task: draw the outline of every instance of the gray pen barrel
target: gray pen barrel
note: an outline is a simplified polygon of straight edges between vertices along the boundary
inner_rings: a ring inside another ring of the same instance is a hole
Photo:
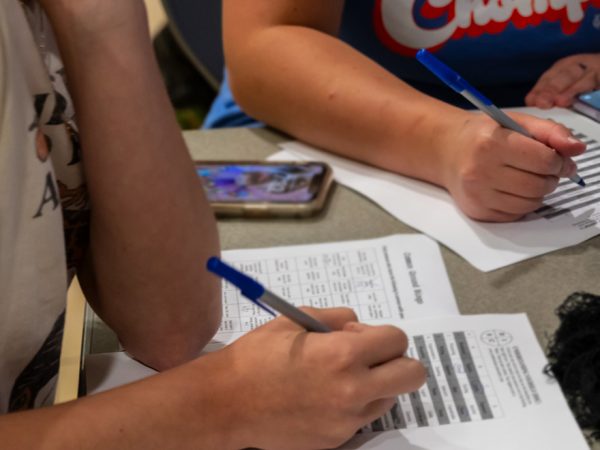
[[[297,308],[293,305],[282,299],[269,291],[265,290],[265,293],[260,297],[259,301],[270,307],[307,330],[311,332],[320,332],[324,333],[333,331],[329,327]]]

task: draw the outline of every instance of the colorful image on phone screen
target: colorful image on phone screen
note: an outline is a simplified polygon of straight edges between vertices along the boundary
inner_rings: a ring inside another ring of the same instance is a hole
[[[317,194],[320,183],[325,171],[323,165],[317,163],[297,164],[279,164],[275,165],[245,164],[220,165],[202,164],[196,163],[196,172],[201,178],[209,200],[213,202],[266,202],[299,203],[312,201]]]

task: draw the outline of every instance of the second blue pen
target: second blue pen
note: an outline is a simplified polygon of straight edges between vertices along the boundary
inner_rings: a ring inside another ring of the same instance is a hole
[[[477,108],[488,115],[503,127],[519,133],[530,138],[535,139],[531,134],[509,116],[496,106],[485,96],[452,69],[425,49],[420,49],[416,55],[417,60],[421,63],[442,81],[451,88],[465,98]],[[586,182],[577,174],[568,178],[583,188]]]

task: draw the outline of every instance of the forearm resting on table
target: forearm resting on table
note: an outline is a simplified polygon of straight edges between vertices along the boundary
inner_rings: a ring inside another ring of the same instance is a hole
[[[517,119],[536,139],[529,139],[503,128],[489,117],[457,108],[420,93],[339,39],[332,23],[327,27],[314,26],[316,18],[322,17],[325,6],[309,0],[299,6],[290,0],[270,3],[265,0],[255,0],[263,6],[255,12],[242,2],[227,0],[224,9],[225,52],[234,96],[250,115],[313,145],[391,171],[439,185],[447,190],[460,210],[474,220],[500,222],[517,220],[540,207],[544,197],[555,189],[571,157],[582,152],[585,146],[567,142],[568,136],[551,122],[524,115]]]
[[[13,450],[36,449],[44,450],[75,449],[85,450],[102,449],[122,450],[137,449],[183,450],[188,449],[214,449],[233,450],[242,446],[232,444],[237,438],[228,419],[232,401],[222,373],[215,373],[215,366],[202,358],[166,372],[116,389],[52,407],[23,412],[0,415],[0,429],[1,447]],[[197,379],[212,380],[208,382],[199,383]]]
[[[449,130],[456,129],[458,121],[465,120],[465,112],[421,94],[337,38],[316,30],[295,26],[273,26],[245,35],[229,30],[230,43],[226,43],[226,53],[232,88],[236,98],[249,114],[316,146],[381,167],[444,186],[446,164],[443,142]]]
[[[148,364],[160,369],[185,361],[196,355],[214,333],[220,321],[219,281],[206,275],[203,269],[206,258],[219,252],[216,226],[168,100],[151,48],[143,3],[139,1],[103,0],[53,0],[43,2],[55,31],[65,64],[69,86],[74,99],[82,141],[84,168],[92,207],[91,238],[91,255],[87,279],[93,279],[86,291],[95,309],[116,332],[127,350]]]

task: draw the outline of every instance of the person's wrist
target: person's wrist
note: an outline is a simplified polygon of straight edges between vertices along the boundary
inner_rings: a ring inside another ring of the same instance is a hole
[[[457,144],[459,137],[467,122],[473,118],[472,113],[450,105],[444,105],[444,107],[436,113],[431,121],[432,125],[429,131],[430,140],[428,145],[430,149],[429,166],[430,170],[427,175],[428,181],[446,189],[450,192],[455,179],[458,168],[458,158],[457,151],[459,151]]]
[[[201,410],[201,415],[211,418],[210,423],[210,430],[202,430],[209,432],[212,436],[199,436],[203,443],[209,441],[214,443],[213,448],[218,448],[224,450],[237,450],[250,447],[253,434],[258,434],[260,430],[252,429],[251,414],[254,405],[249,404],[252,400],[249,395],[245,393],[244,388],[248,383],[244,381],[236,369],[236,355],[231,354],[232,347],[227,347],[219,351],[206,354],[189,363],[198,374],[202,374],[203,382],[198,383],[193,399],[187,398],[186,402],[194,401],[196,409]]]

